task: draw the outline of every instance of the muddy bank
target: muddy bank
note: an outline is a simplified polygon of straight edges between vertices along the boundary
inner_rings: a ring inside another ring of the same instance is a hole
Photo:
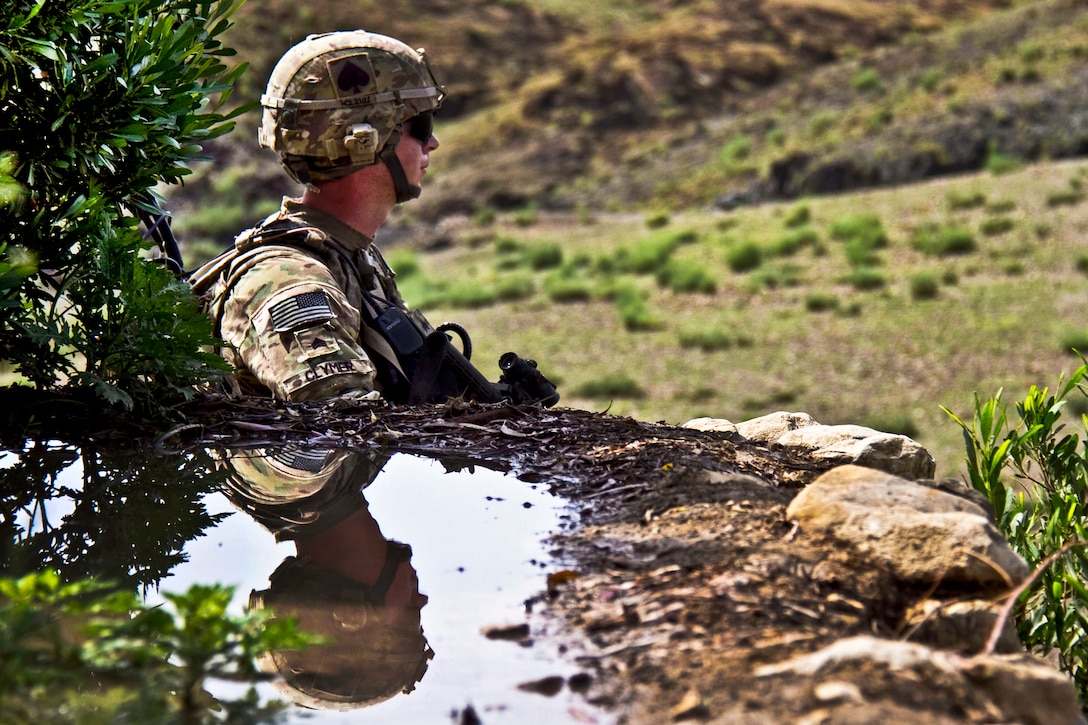
[[[207,399],[194,403],[186,422],[154,441],[161,450],[177,451],[204,444],[250,446],[292,442],[404,451],[511,471],[523,480],[547,483],[580,510],[582,526],[553,540],[566,569],[548,576],[548,589],[530,601],[525,621],[534,646],[561,648],[583,668],[577,684],[591,706],[571,717],[652,724],[690,719],[724,723],[847,723],[1078,722],[1081,716],[1072,683],[1050,665],[1025,654],[999,611],[1008,591],[1029,573],[993,527],[984,502],[958,482],[924,480],[933,460],[910,440],[854,426],[822,426],[802,414],[780,414],[741,424],[703,420],[683,429],[575,410],[453,405],[405,409],[358,402],[277,406],[266,401]],[[96,436],[117,434],[101,427]]]

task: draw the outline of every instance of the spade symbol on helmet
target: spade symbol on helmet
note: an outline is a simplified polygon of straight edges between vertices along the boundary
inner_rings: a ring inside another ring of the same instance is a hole
[[[337,82],[338,87],[341,92],[355,94],[362,92],[371,83],[371,77],[368,72],[351,61],[346,61],[340,69]]]

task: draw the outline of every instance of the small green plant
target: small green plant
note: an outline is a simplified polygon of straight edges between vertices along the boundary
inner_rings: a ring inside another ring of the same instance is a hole
[[[577,303],[590,301],[593,297],[593,290],[592,283],[583,277],[575,274],[569,270],[559,270],[546,276],[543,283],[544,292],[551,301],[558,303]]]
[[[1088,393],[1084,385],[1088,364],[1083,365],[1066,380],[1059,379],[1056,394],[1034,385],[1016,406],[1017,419],[1010,421],[1000,392],[984,401],[975,395],[974,417],[970,424],[941,406],[965,434],[967,471],[971,485],[989,499],[997,526],[1035,574],[1018,593],[1016,623],[1021,642],[1042,657],[1057,649],[1061,668],[1071,675],[1083,702],[1088,700],[1088,587],[1088,559],[1083,548],[1088,541],[1088,454],[1083,436],[1088,436],[1088,418],[1070,421],[1064,410],[1073,396],[1083,399]],[[1068,423],[1072,421],[1083,434],[1065,432]]]
[[[1073,188],[1053,191],[1047,194],[1046,200],[1047,206],[1052,208],[1063,206],[1074,206],[1079,204],[1084,200],[1085,196],[1083,192]]]
[[[912,235],[912,246],[919,251],[930,256],[946,256],[967,254],[976,251],[977,243],[974,236],[970,230],[955,224],[944,224],[929,223],[919,226]]]
[[[924,71],[919,78],[918,84],[924,91],[931,94],[938,91],[942,80],[942,76],[939,70],[930,68]]]
[[[528,264],[531,269],[538,271],[555,268],[561,266],[563,259],[563,252],[561,246],[557,243],[543,243],[528,248],[525,253]]]
[[[811,221],[812,216],[811,209],[807,204],[800,204],[790,209],[785,216],[783,222],[787,228],[792,229],[808,225]]]
[[[939,294],[940,284],[936,274],[929,271],[923,271],[912,276],[909,281],[909,288],[912,299],[919,300],[924,300],[935,299]]]
[[[816,313],[833,311],[839,308],[839,300],[837,296],[831,293],[823,292],[813,292],[805,296],[805,309],[810,312]]]
[[[535,202],[531,202],[524,207],[515,211],[511,217],[514,224],[520,227],[530,227],[535,225],[539,220],[539,210],[538,206]]]
[[[705,352],[712,352],[729,349],[736,344],[734,336],[727,331],[719,329],[701,327],[696,329],[684,330],[678,334],[678,340],[681,347],[685,349],[698,349]]]
[[[794,255],[806,246],[815,247],[819,242],[819,234],[810,226],[801,226],[791,229],[771,242],[766,248],[769,255],[781,257]]]
[[[967,191],[956,189],[949,192],[946,196],[946,203],[949,210],[953,211],[968,210],[978,208],[985,205],[987,200],[985,193],[978,191]]]
[[[1088,327],[1075,327],[1064,330],[1060,334],[1059,349],[1066,353],[1080,355],[1079,351],[1084,351],[1088,352]]]
[[[884,83],[879,71],[870,67],[864,67],[855,72],[851,78],[851,87],[856,91],[863,93],[875,94],[884,91]]]
[[[1077,256],[1075,263],[1075,269],[1082,274],[1088,276],[1088,254],[1082,254]]]
[[[628,332],[644,332],[657,330],[663,327],[661,319],[651,311],[647,303],[645,294],[634,285],[620,285],[615,292],[614,303],[619,314],[622,325]]]
[[[219,722],[254,714],[261,706],[253,689],[241,700],[217,701],[202,686],[210,678],[227,678],[254,684],[261,678],[255,660],[270,650],[301,649],[320,640],[298,632],[292,619],[274,619],[264,610],[238,616],[227,613],[234,590],[220,586],[193,586],[183,594],[164,594],[166,606],[148,606],[134,594],[92,579],[63,583],[56,572],[49,570],[14,579],[0,578],[0,629],[4,634],[4,657],[0,659],[0,693],[6,720],[25,723],[31,712],[40,720],[58,723],[105,722]],[[228,718],[216,721],[210,710]]]
[[[1005,154],[998,149],[995,144],[991,144],[985,163],[985,169],[990,173],[994,175],[1000,175],[1012,172],[1020,169],[1023,165],[1023,161],[1017,157]]]
[[[669,225],[672,216],[666,211],[656,211],[648,214],[645,219],[645,225],[650,229],[659,229]]]
[[[833,239],[846,242],[857,240],[868,249],[878,249],[886,247],[890,241],[878,215],[870,213],[860,213],[840,217],[833,221],[830,231],[830,235]]]
[[[658,273],[656,278],[659,285],[668,288],[677,293],[702,294],[712,295],[717,291],[717,282],[712,272],[708,270],[705,264],[692,260],[682,260],[672,259]]]
[[[616,270],[637,274],[654,274],[664,265],[678,246],[686,241],[686,232],[659,231],[640,240],[631,247],[622,247],[614,254],[614,262]]]
[[[981,233],[987,236],[997,236],[1008,232],[1015,228],[1015,222],[1012,218],[1005,216],[994,216],[983,220],[980,225],[979,229]]]
[[[886,285],[886,279],[881,271],[871,267],[859,266],[852,270],[850,274],[847,276],[846,281],[856,289],[862,291],[870,291],[882,288]]]
[[[734,273],[742,273],[751,271],[758,268],[762,264],[763,258],[762,248],[754,241],[742,241],[731,246],[726,253],[726,264]]]
[[[493,207],[485,206],[478,210],[473,215],[472,220],[475,225],[482,228],[492,226],[495,222],[497,218],[497,212]]]
[[[586,382],[574,389],[574,395],[578,397],[607,400],[614,399],[641,399],[646,397],[646,392],[637,381],[622,373],[617,373]]]
[[[807,129],[810,135],[818,138],[823,136],[833,128],[838,115],[832,111],[820,111],[813,115],[807,123]]]

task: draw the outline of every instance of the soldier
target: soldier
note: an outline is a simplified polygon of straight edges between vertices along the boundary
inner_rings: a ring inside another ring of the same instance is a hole
[[[285,199],[280,210],[237,238],[234,247],[197,270],[189,277],[195,293],[206,302],[217,333],[228,345],[221,353],[236,369],[236,392],[300,401],[343,395],[385,398],[396,403],[444,402],[454,396],[491,404],[502,401],[555,405],[560,398],[554,386],[536,368],[536,363],[508,351],[498,360],[503,376],[492,384],[469,361],[471,346],[466,331],[450,322],[435,328],[417,311],[409,310],[398,292],[393,273],[374,244],[374,236],[395,205],[418,197],[432,152],[440,146],[433,132],[433,115],[446,94],[433,75],[423,52],[390,37],[358,30],[311,36],[289,50],[274,68],[261,103],[264,109],[259,144],[278,153],[285,171],[305,188],[300,199]],[[461,337],[462,351],[450,343],[449,330]]]
[[[284,199],[281,210],[236,238],[235,248],[195,271],[190,280],[196,292],[205,296],[218,333],[228,345],[221,353],[237,368],[236,379],[242,393],[271,395],[284,400],[313,400],[341,394],[364,395],[376,390],[393,400],[406,399],[412,372],[403,370],[395,335],[406,331],[422,338],[435,331],[422,315],[407,308],[396,288],[394,275],[374,243],[374,235],[395,205],[418,197],[431,154],[440,145],[432,130],[432,116],[446,93],[433,76],[424,53],[390,37],[358,30],[311,36],[289,50],[274,68],[264,95],[259,144],[278,153],[285,171],[305,188],[300,199]]]

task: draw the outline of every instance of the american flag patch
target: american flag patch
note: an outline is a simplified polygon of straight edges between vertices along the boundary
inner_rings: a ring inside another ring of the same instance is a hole
[[[334,317],[326,292],[320,290],[301,294],[278,303],[270,308],[270,317],[273,328],[276,332],[286,332],[304,325],[319,323]]]

